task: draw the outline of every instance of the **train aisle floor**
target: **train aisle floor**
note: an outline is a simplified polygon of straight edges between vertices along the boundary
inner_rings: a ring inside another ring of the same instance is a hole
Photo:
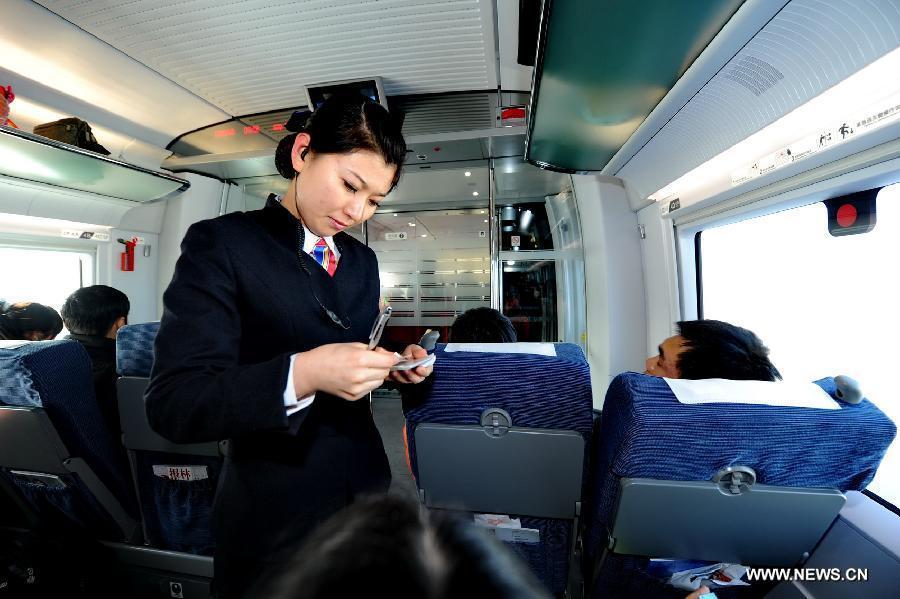
[[[373,412],[376,425],[381,435],[389,461],[392,475],[391,493],[408,497],[413,500],[417,500],[417,492],[415,483],[407,465],[402,433],[404,421],[399,393],[395,392],[378,392],[373,395]]]

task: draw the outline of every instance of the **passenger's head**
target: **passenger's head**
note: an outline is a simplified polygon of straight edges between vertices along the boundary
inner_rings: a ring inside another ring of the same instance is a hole
[[[74,334],[90,336],[99,336],[115,339],[118,329],[126,324],[130,308],[130,302],[124,293],[114,288],[104,285],[95,285],[78,289],[68,297],[62,307],[62,318],[67,329]]]
[[[284,198],[283,205],[301,219],[310,230],[321,236],[329,236],[371,218],[380,203],[398,182],[407,149],[401,132],[402,120],[379,104],[361,95],[339,94],[327,99],[310,117],[301,131],[287,136],[280,142],[275,154],[275,163],[280,175],[293,181]]]
[[[516,332],[510,320],[498,311],[491,308],[481,307],[468,310],[456,318],[450,329],[449,340],[455,343],[500,343],[517,342]]]
[[[24,340],[37,341],[54,339],[63,328],[63,323],[59,314],[51,307],[34,302],[19,302],[4,307],[0,313],[0,338],[12,340]]]
[[[448,599],[459,597],[524,598],[544,598],[549,596],[529,572],[501,544],[470,523],[440,512],[427,512],[416,504],[394,496],[384,495],[363,500],[333,516],[310,535],[278,583],[275,592],[264,595],[281,599],[308,599],[370,596],[374,597]]]
[[[752,331],[724,322],[715,320],[695,320],[677,322],[679,334],[663,341],[659,347],[659,355],[648,358],[645,373],[668,378],[699,379],[717,378],[737,380],[751,380],[774,381],[782,377],[768,357],[769,350]]]

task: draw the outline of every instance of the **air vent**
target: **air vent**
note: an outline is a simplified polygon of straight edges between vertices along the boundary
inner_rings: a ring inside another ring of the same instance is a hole
[[[390,110],[401,110],[404,114],[403,135],[409,136],[483,129],[490,129],[493,125],[493,115],[492,106],[496,102],[495,95],[490,92],[481,92],[477,93],[449,94],[408,97],[388,97]]]
[[[767,62],[752,56],[745,56],[738,59],[736,65],[725,73],[724,77],[741,85],[747,89],[757,97],[772,87],[784,77],[783,73]]]

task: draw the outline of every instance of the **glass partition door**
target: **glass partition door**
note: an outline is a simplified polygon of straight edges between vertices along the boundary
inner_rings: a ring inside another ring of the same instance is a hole
[[[382,293],[382,298],[395,309],[386,332],[387,337],[398,344],[415,342],[428,328],[440,330],[442,343],[447,340],[450,326],[458,315],[471,308],[490,306],[490,255],[488,241],[488,209],[470,209],[406,212],[376,214],[367,224],[369,245],[378,255]]]
[[[568,342],[585,346],[586,307],[584,283],[584,269],[579,220],[573,194],[568,191],[536,199],[498,202],[497,214],[500,230],[500,272],[501,310],[513,321],[519,341]]]

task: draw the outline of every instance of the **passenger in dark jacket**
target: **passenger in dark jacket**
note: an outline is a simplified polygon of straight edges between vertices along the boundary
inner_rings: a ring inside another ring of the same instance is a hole
[[[116,338],[118,329],[127,324],[127,319],[130,309],[130,302],[124,293],[114,288],[102,284],[79,289],[68,297],[62,307],[62,318],[70,334],[67,338],[77,341],[86,349],[91,361],[95,393],[101,412],[109,430],[117,437],[120,435],[120,428],[116,386]]]

